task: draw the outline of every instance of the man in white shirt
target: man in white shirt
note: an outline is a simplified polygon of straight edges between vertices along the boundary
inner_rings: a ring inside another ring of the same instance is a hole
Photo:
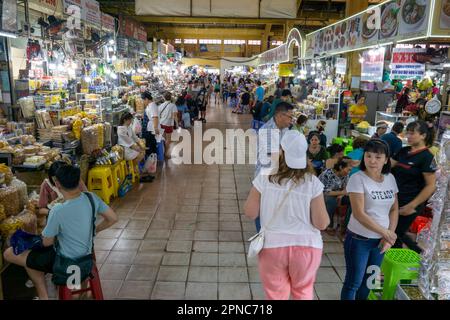
[[[163,129],[163,133],[165,141],[165,155],[167,159],[170,159],[170,155],[169,150],[171,139],[171,135],[174,129],[174,125],[178,128],[177,120],[178,122],[178,110],[175,104],[171,102],[172,96],[170,92],[165,92],[164,97],[165,101],[159,106],[159,117],[161,128]]]

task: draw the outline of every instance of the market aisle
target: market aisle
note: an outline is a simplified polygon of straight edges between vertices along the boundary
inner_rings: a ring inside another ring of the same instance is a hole
[[[101,266],[100,272],[104,294],[109,299],[260,299],[264,297],[259,278],[256,259],[247,259],[246,254],[246,241],[255,231],[254,223],[243,215],[243,205],[250,187],[254,169],[252,165],[175,165],[169,160],[161,170],[155,183],[138,186],[124,198],[114,202],[113,206],[121,220],[111,229],[100,233],[95,242],[97,261]],[[316,293],[319,299],[338,299],[344,272],[343,246],[337,240],[327,237],[322,264],[316,284]],[[231,114],[231,109],[220,106],[214,106],[208,109],[206,128],[217,128],[223,132],[227,129],[238,128],[248,129],[252,116]]]

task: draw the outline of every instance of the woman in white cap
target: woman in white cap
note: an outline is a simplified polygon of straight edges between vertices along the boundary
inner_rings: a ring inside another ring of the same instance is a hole
[[[296,131],[290,130],[282,138],[277,174],[269,175],[259,174],[255,179],[245,206],[245,215],[254,219],[260,214],[262,228],[265,236],[263,249],[259,253],[259,271],[267,299],[280,300],[289,298],[291,294],[294,299],[312,300],[316,275],[321,260],[323,244],[320,231],[326,228],[329,223],[329,217],[326,210],[323,194],[323,185],[314,174],[312,168],[308,167],[306,151],[308,147],[305,136]]]

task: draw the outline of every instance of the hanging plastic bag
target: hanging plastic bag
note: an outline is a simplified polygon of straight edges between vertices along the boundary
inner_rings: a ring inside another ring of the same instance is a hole
[[[182,114],[182,121],[185,129],[191,128],[191,121],[190,114],[187,112],[186,112]]]
[[[144,166],[144,170],[148,173],[154,173],[156,172],[157,164],[157,155],[156,153],[152,153],[147,159]]]
[[[142,125],[141,121],[140,121],[135,118],[133,120],[132,127],[136,135],[140,136],[142,132]]]

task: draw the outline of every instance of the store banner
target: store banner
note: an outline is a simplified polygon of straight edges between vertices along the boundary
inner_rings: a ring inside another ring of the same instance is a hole
[[[241,46],[239,45],[224,45],[224,52],[233,53],[240,53],[241,51]]]
[[[349,51],[374,45],[381,45],[387,43],[427,36],[430,12],[432,2],[424,0],[393,0],[385,2],[381,5],[370,8],[350,18],[344,20],[335,24],[306,35],[306,41],[305,58],[310,59],[316,55],[323,56],[327,56],[346,51]]]
[[[416,48],[394,48],[392,53],[391,70],[391,79],[404,80],[415,80],[415,79],[419,80],[423,79],[425,72],[425,64],[417,63],[413,57],[417,54],[426,53],[426,49]]]
[[[278,73],[279,77],[292,77],[294,76],[294,72],[293,72],[295,65],[296,64],[279,64],[279,71]]]
[[[271,64],[283,62],[289,60],[289,56],[288,49],[286,44],[284,44],[276,48],[266,51],[260,55],[260,64]]]
[[[381,46],[381,48],[369,50],[363,52],[363,57],[364,61],[361,67],[361,81],[376,82],[381,82],[383,77],[384,63],[385,52],[385,48]]]
[[[207,46],[207,50],[210,52],[221,52],[221,45],[219,44],[208,44]]]
[[[435,9],[433,15],[433,22],[431,34],[438,36],[438,35],[443,36],[450,36],[450,0],[435,0]]]
[[[347,64],[347,59],[345,58],[338,58],[337,57],[335,66],[336,68],[336,73],[339,74],[344,75],[346,74]]]
[[[1,19],[0,31],[5,31],[15,33],[17,32],[17,5],[16,0],[3,0],[2,3],[0,15]]]
[[[102,29],[110,31],[114,31],[115,29],[115,19],[113,16],[106,14],[102,12],[101,15]]]

